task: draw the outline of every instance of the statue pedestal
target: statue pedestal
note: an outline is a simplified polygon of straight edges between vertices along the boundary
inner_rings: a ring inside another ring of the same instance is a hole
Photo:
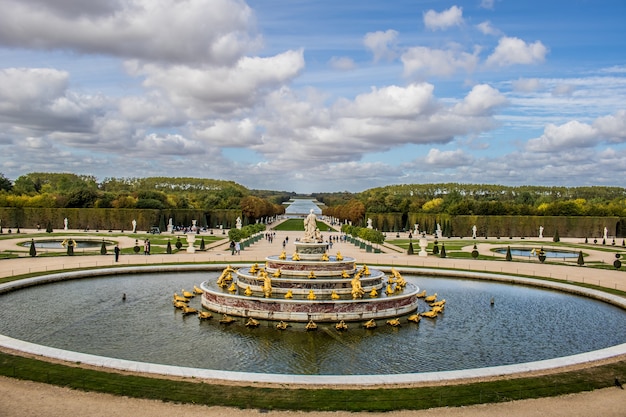
[[[425,238],[421,238],[419,241],[420,250],[418,254],[418,256],[426,257],[427,255],[426,249],[428,245],[428,240]]]
[[[326,251],[328,245],[323,242],[295,242],[296,250],[302,260],[321,260],[323,255]]]
[[[194,234],[187,234],[186,237],[188,245],[187,250],[186,248],[187,253],[195,253],[195,249],[194,244],[196,237]]]

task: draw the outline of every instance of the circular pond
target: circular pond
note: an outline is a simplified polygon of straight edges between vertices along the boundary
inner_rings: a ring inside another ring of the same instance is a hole
[[[13,338],[62,349],[128,360],[216,370],[305,375],[348,375],[416,373],[479,368],[536,361],[587,352],[626,343],[626,312],[615,306],[587,298],[539,288],[476,280],[405,275],[405,279],[447,300],[445,312],[435,319],[423,318],[418,325],[402,319],[402,327],[392,328],[379,320],[377,329],[367,330],[352,322],[347,332],[337,332],[331,324],[321,325],[316,332],[306,332],[303,324],[294,324],[286,331],[278,331],[272,322],[263,322],[259,328],[246,328],[242,319],[230,325],[219,324],[218,317],[201,322],[195,315],[185,316],[171,305],[172,295],[209,279],[215,279],[219,272],[170,272],[166,273],[142,273],[66,281],[32,287],[0,295],[0,307],[3,312],[0,333]],[[200,309],[200,301],[197,297],[189,304]],[[420,312],[429,308],[420,300]]]
[[[579,252],[555,249],[544,249],[544,253],[547,258],[558,258],[562,259],[569,258],[567,259],[576,258],[579,256]],[[515,248],[511,247],[510,250],[512,256],[537,257],[537,249],[529,248]],[[507,254],[507,248],[498,248],[494,250],[496,253],[503,254]]]
[[[66,241],[65,239],[48,239],[46,240],[34,240],[35,248],[40,249],[65,249],[66,247],[64,245]],[[84,249],[97,249],[101,247],[103,241],[91,240],[71,239],[74,244],[75,242],[75,248]],[[21,242],[21,246],[26,247],[31,247],[31,241]],[[104,241],[106,245],[113,245],[115,242],[108,241]]]

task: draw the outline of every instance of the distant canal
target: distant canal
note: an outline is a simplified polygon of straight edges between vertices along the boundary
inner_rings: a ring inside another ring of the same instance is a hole
[[[309,213],[312,208],[313,212],[317,215],[321,215],[322,211],[319,206],[315,202],[317,201],[314,199],[294,199],[285,204],[289,204],[286,209],[285,212],[286,215],[304,215]]]

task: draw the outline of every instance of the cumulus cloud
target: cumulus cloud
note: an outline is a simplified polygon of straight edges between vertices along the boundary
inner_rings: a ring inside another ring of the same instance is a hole
[[[366,48],[371,51],[374,57],[374,61],[377,62],[381,60],[390,60],[394,59],[396,55],[395,48],[395,44],[398,34],[398,32],[394,30],[388,30],[384,32],[380,31],[367,33],[364,37],[363,42]]]
[[[566,150],[570,150],[574,148],[586,148],[591,147],[597,144],[599,139],[597,130],[587,124],[576,121],[571,121],[559,126],[550,123],[545,127],[544,132],[539,138],[532,139],[527,142],[526,150],[533,152],[548,152]]]
[[[152,64],[129,66],[129,70],[133,75],[145,77],[144,87],[160,91],[178,108],[184,111],[189,117],[199,118],[218,113],[223,114],[238,112],[252,106],[262,97],[263,93],[279,87],[293,79],[304,67],[303,50],[289,51],[272,57],[243,57],[232,67],[214,67],[164,66]]]
[[[478,49],[471,54],[454,48],[448,49],[435,49],[419,46],[409,48],[402,54],[401,58],[404,68],[404,74],[408,77],[415,75],[420,76],[449,76],[460,70],[467,72],[472,72],[476,67],[479,61],[478,53]]]
[[[362,117],[406,118],[422,114],[429,114],[435,104],[433,93],[434,85],[427,83],[420,84],[412,84],[406,87],[392,86],[381,88],[372,88],[370,93],[358,95],[353,101],[346,104],[345,106],[339,105],[339,111],[343,116]]]
[[[543,62],[549,50],[539,41],[530,44],[518,38],[512,37],[502,37],[492,54],[487,58],[486,63],[489,66],[507,66],[519,64],[526,65],[534,64]]]
[[[434,165],[440,167],[449,168],[467,165],[472,163],[472,157],[466,154],[460,149],[445,151],[433,148],[428,153],[424,159],[424,162],[429,165]]]
[[[460,114],[469,115],[486,115],[492,113],[494,109],[507,103],[507,98],[491,86],[484,84],[474,86],[470,92],[462,102],[458,103],[455,107],[455,111]]]
[[[608,138],[611,142],[620,143],[626,142],[626,110],[620,110],[612,115],[600,117],[595,121],[593,125],[604,137]]]
[[[567,97],[571,96],[574,92],[576,88],[574,85],[568,84],[557,84],[553,89],[551,93],[552,93],[553,96],[560,97]]]
[[[130,0],[117,2],[68,0],[51,2],[39,0],[3,0],[3,12],[0,16],[0,44],[11,47],[72,50],[80,53],[108,55],[159,62],[225,65],[234,63],[247,53],[259,47],[261,41],[254,32],[255,20],[251,9],[243,2],[236,0]]]
[[[493,27],[490,21],[484,21],[477,25],[476,26],[480,32],[486,35],[490,35],[495,36],[501,35],[501,31]]]
[[[254,122],[250,118],[245,118],[241,120],[215,120],[207,126],[199,126],[195,128],[194,137],[207,144],[217,147],[234,147],[241,148],[261,144],[261,136]]]
[[[457,6],[453,6],[442,12],[437,12],[433,10],[429,10],[423,14],[423,18],[424,24],[427,29],[433,30],[446,29],[453,26],[459,26],[463,24],[462,8]]]
[[[355,69],[356,67],[354,60],[348,57],[332,57],[329,62],[329,65],[334,69],[343,71],[347,71]]]
[[[543,88],[543,84],[539,79],[533,78],[521,78],[512,82],[512,87],[514,91],[526,93],[534,92]]]

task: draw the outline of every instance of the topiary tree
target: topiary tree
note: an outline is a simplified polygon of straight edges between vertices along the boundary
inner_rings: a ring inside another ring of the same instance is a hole
[[[559,234],[557,229],[556,231],[555,229],[555,233],[553,237],[553,242],[559,242],[560,240]]]
[[[31,239],[30,250],[29,248],[29,253],[31,257],[35,257],[37,253],[36,250],[34,239]]]
[[[199,249],[200,251],[204,251],[206,250],[204,238],[202,236]]]
[[[106,255],[107,253],[106,243],[105,242],[103,238],[102,244],[100,250],[100,254],[102,255]]]
[[[172,247],[171,242],[169,239],[167,243],[166,252],[167,254],[171,254],[172,252]]]
[[[74,254],[74,245],[72,240],[70,239],[68,239],[67,246],[67,255],[69,256],[73,256]]]
[[[435,243],[432,250],[433,255],[438,255],[439,253],[439,248],[437,242],[435,242]]]
[[[50,221],[48,221],[46,227],[46,233],[52,233],[53,231],[53,229]]]
[[[180,239],[180,237],[177,237],[177,240],[175,244],[176,248],[179,250],[181,249],[183,245]]]
[[[446,253],[445,244],[442,243],[440,255],[441,258],[446,258]]]
[[[510,246],[507,246],[507,250],[505,259],[507,260],[505,261],[512,261],[512,256]]]
[[[477,259],[479,255],[479,253],[477,249],[477,245],[475,244],[474,244],[472,252],[471,251],[471,256],[475,259]]]
[[[412,241],[410,241],[409,246],[407,252],[408,255],[413,255],[414,253],[414,249],[412,243]]]
[[[577,262],[577,263],[579,266],[583,266],[584,264],[584,257],[582,251],[579,251]]]

